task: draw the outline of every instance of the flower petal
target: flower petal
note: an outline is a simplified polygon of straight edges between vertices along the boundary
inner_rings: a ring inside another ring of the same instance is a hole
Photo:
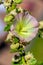
[[[36,19],[27,12],[23,13],[21,13],[17,15],[15,19],[16,19],[15,23],[16,21],[14,28],[14,30],[12,30],[12,33],[21,40],[23,41],[21,42],[29,42],[30,41],[35,37],[38,32],[38,23]]]

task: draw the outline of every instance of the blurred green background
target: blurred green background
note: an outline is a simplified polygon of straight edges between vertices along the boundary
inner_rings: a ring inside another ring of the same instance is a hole
[[[28,50],[32,52],[35,58],[40,62],[41,61],[42,63],[43,59],[43,39],[38,37],[37,37],[29,44],[31,45],[27,45],[29,46],[25,49],[28,49],[27,52]]]

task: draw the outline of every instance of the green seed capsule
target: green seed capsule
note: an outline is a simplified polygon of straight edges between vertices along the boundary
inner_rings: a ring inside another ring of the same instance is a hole
[[[13,0],[14,2],[18,4],[22,2],[22,0]]]
[[[18,49],[19,45],[19,43],[15,43],[17,44],[11,44],[10,48],[13,50],[14,50]]]
[[[12,3],[11,6],[7,7],[6,9],[7,13],[8,13],[15,9],[16,8],[16,4],[14,3]]]
[[[11,22],[13,20],[14,16],[10,14],[11,15],[7,15],[4,19],[5,22],[9,24],[9,22]]]

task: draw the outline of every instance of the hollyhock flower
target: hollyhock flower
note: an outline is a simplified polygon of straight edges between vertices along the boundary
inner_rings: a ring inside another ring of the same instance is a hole
[[[36,19],[27,12],[23,12],[25,13],[19,13],[15,18],[14,24],[11,26],[11,31],[13,34],[14,35],[19,38],[22,42],[29,42],[30,41],[37,35],[38,31],[38,23]]]

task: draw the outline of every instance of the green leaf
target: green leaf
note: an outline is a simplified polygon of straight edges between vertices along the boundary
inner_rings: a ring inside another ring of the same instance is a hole
[[[25,65],[26,64],[25,61],[24,57],[22,57],[22,64]]]
[[[19,41],[20,40],[16,37],[14,37],[13,41],[14,43],[18,43]]]
[[[9,31],[10,29],[10,25],[6,25],[5,29],[3,30],[5,31]]]

